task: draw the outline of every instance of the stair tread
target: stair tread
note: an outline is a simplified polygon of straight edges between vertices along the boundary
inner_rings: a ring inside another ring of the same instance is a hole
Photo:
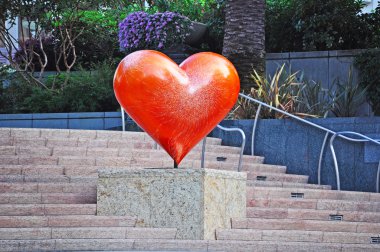
[[[331,190],[331,186],[327,185],[308,184],[304,183],[280,182],[282,181],[263,181],[253,180],[249,180],[247,181],[247,185],[248,187],[252,186],[271,187],[291,188],[317,188],[325,190]]]
[[[129,227],[116,227],[110,226],[108,227],[52,227],[30,228],[0,228],[0,239],[41,239],[95,239],[124,239],[140,237],[159,239],[174,239],[176,235],[177,229],[175,228],[151,228]]]
[[[364,233],[380,233],[380,223],[374,223],[352,222],[347,221],[343,222],[339,221],[319,220],[310,220],[288,219],[272,219],[250,218],[232,218],[232,229],[255,229],[288,230],[320,231],[337,232]]]
[[[326,190],[306,188],[272,188],[257,186],[247,187],[247,192],[250,197],[265,198],[290,198],[292,193],[302,193],[304,199],[319,199],[344,200],[367,201],[380,201],[380,193],[362,192],[348,191]]]
[[[219,240],[212,241],[202,240],[184,240],[162,239],[51,239],[31,240],[25,239],[23,240],[0,240],[0,246],[10,251],[19,250],[48,250],[53,251],[82,250],[102,250],[109,251],[113,250],[132,251],[198,251],[224,251],[228,252],[245,251],[336,251],[340,251],[344,252],[353,251],[378,251],[380,245],[374,244],[351,244],[329,243],[303,242],[261,241],[241,241]]]
[[[58,215],[62,216],[69,215],[96,215],[96,204],[0,204],[0,216],[43,216]]]
[[[252,240],[273,241],[283,241],[306,242],[331,243],[335,243],[356,244],[361,243],[366,244],[370,244],[371,240],[371,237],[378,237],[378,233],[363,233],[341,232],[316,231],[294,230],[287,230],[253,229],[220,229],[216,231],[216,235],[218,240],[244,240],[248,241]]]
[[[310,199],[276,198],[255,198],[251,199],[248,197],[247,206],[252,207],[260,207],[289,208],[301,208],[321,210],[329,210],[333,209],[337,210],[354,211],[380,212],[380,202],[376,201],[360,201],[346,200],[322,199]]]

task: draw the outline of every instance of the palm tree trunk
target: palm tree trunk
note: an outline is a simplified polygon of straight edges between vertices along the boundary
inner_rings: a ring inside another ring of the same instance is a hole
[[[241,88],[248,91],[254,84],[250,76],[254,68],[259,74],[263,74],[265,71],[265,0],[227,0],[226,9],[225,31],[223,49],[223,55],[227,57],[234,64],[238,71],[241,79]]]

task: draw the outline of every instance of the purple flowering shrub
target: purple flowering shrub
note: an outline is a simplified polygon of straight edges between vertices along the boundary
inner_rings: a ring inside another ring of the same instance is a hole
[[[140,11],[129,14],[119,25],[119,40],[121,49],[127,51],[132,51],[142,49],[158,49],[158,50],[170,47],[184,42],[185,38],[189,35],[191,27],[191,21],[186,17],[173,12],[168,12],[158,13],[150,15],[144,12]]]

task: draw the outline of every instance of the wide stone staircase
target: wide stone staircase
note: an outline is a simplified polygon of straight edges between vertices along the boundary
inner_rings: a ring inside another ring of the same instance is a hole
[[[177,230],[173,228],[151,228],[137,227],[135,216],[100,216],[96,215],[97,191],[97,169],[141,167],[172,167],[173,161],[162,149],[155,149],[153,141],[147,134],[136,132],[0,128],[0,251],[40,251],[97,250],[188,251],[380,251],[380,194],[363,192],[333,191],[329,186],[308,184],[308,176],[287,174],[284,166],[264,164],[264,157],[244,156],[243,169],[248,174],[247,191],[247,216],[243,219],[231,219],[231,229],[221,229],[216,231],[216,240],[208,241],[176,239]],[[240,148],[221,145],[221,139],[207,138],[205,167],[214,169],[237,170]],[[200,168],[201,145],[197,145],[179,166],[186,168]]]

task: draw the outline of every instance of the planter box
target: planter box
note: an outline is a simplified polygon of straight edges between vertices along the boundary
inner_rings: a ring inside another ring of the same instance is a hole
[[[201,239],[214,240],[216,228],[231,228],[231,218],[246,218],[246,173],[242,173],[207,169],[140,169],[118,170],[99,170],[97,209],[97,215],[117,215],[138,216],[137,225],[143,227],[178,228],[176,239]]]

